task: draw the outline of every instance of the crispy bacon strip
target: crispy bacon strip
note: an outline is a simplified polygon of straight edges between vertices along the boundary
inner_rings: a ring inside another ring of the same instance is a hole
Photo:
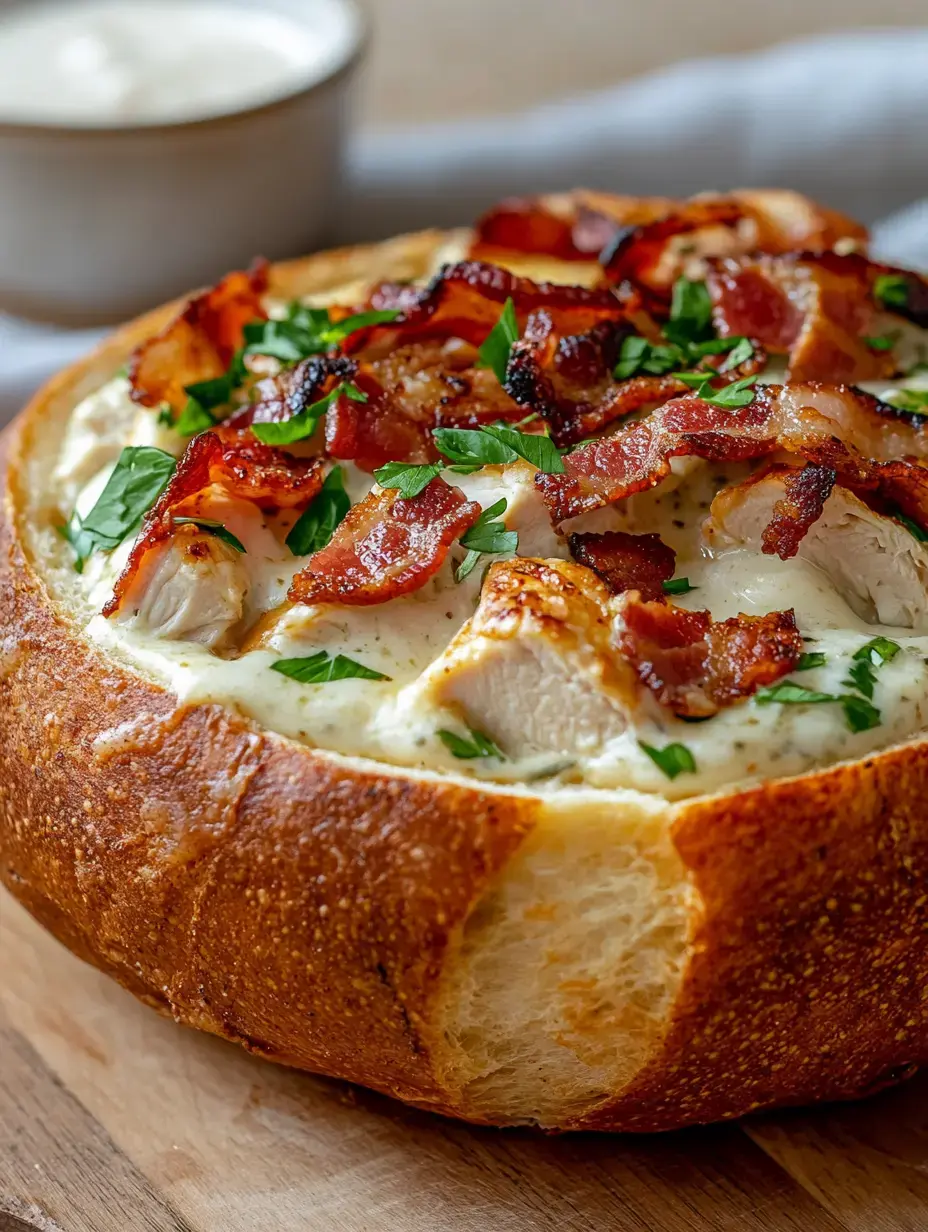
[[[242,345],[244,325],[267,317],[261,299],[268,286],[268,264],[262,260],[248,272],[234,271],[213,288],[193,298],[167,327],[137,348],[130,364],[131,396],[136,403],[152,408],[167,404],[176,412],[182,410],[186,402],[185,386],[220,376],[226,371],[235,351]]]
[[[840,241],[860,246],[866,244],[867,231],[851,220],[792,192],[773,190],[741,190],[725,196],[703,195],[694,198],[657,220],[619,233],[601,256],[607,281],[640,299],[648,309],[662,316],[668,307],[673,283],[682,273],[697,277],[703,276],[707,259],[740,256],[757,251],[780,255],[800,248],[818,252],[830,250]]]
[[[783,497],[775,503],[772,518],[762,533],[762,552],[768,555],[777,555],[784,560],[795,556],[802,540],[810,528],[821,515],[837,479],[837,472],[833,469],[809,463],[802,468],[784,467]]]
[[[855,382],[885,378],[896,372],[897,363],[892,351],[878,351],[867,345],[867,337],[877,333],[879,306],[873,298],[874,282],[883,268],[857,254],[807,253],[785,257],[761,257],[714,262],[707,278],[715,324],[721,337],[736,336],[747,330],[773,353],[789,353],[789,379]]]
[[[804,645],[791,609],[758,617],[742,615],[715,623],[708,611],[690,611],[662,602],[647,602],[630,593],[622,609],[623,627],[619,635],[619,650],[634,667],[640,679],[660,703],[682,717],[707,717],[780,679],[795,668]]]
[[[324,397],[340,382],[354,380],[358,369],[357,363],[349,358],[337,355],[316,355],[303,360],[295,368],[282,370],[277,376],[265,378],[254,386],[252,402],[225,421],[227,426],[235,428],[249,427],[254,424],[285,421],[299,414]]]
[[[670,376],[639,375],[617,382],[612,375],[625,328],[621,323],[603,322],[585,335],[559,336],[549,313],[540,311],[529,316],[523,336],[512,346],[505,388],[524,412],[537,412],[548,422],[554,442],[562,449],[595,434],[614,421],[689,392],[689,385]],[[719,377],[725,384],[760,371],[766,360],[763,350],[757,346],[751,359]],[[722,365],[725,354],[706,357],[706,364]]]
[[[634,589],[644,601],[662,601],[664,597],[662,583],[672,578],[675,568],[675,552],[656,534],[628,534],[617,530],[601,533],[571,534],[568,540],[570,550],[575,560],[594,571],[615,595]]]
[[[224,426],[201,434],[191,441],[165,491],[148,515],[123,572],[117,581],[113,595],[102,611],[105,616],[115,616],[149,552],[170,538],[176,531],[174,518],[178,516],[196,516],[206,490],[215,484],[222,487],[231,497],[255,503],[263,510],[298,509],[307,506],[320,490],[325,475],[321,460],[295,458],[281,450],[261,444],[248,429]]]
[[[611,241],[619,227],[641,225],[672,211],[676,203],[669,198],[638,198],[577,190],[571,193],[525,198],[508,198],[490,210],[477,222],[471,256],[485,258],[500,250],[529,254],[541,254],[565,261],[588,261],[595,258],[605,245]]]
[[[472,526],[480,515],[481,505],[468,501],[461,490],[436,477],[415,499],[403,500],[394,489],[371,493],[351,509],[327,546],[309,558],[307,565],[294,579],[289,595],[293,602],[368,605],[382,603],[419,589],[439,570],[454,540]]]
[[[355,383],[368,397],[366,404],[341,396],[327,413],[326,432],[327,450],[331,457],[353,460],[360,468],[370,472],[389,461],[429,462],[439,457],[431,436],[432,428],[445,426],[472,427],[499,420],[519,419],[524,414],[506,393],[491,370],[475,367],[477,356],[473,348],[466,344],[431,341],[399,348],[382,359],[358,365]]]
[[[731,411],[691,396],[671,400],[647,418],[564,456],[564,475],[537,474],[535,481],[556,523],[654,486],[667,476],[673,456],[690,456],[738,462],[768,456],[782,449],[838,471],[840,481],[853,489],[862,482],[867,459],[887,465],[899,457],[928,458],[928,432],[906,422],[891,408],[859,390],[810,382],[802,384],[758,387],[751,405]]]
[[[381,308],[397,308],[401,314],[394,322],[373,328],[362,335],[364,348],[386,342],[394,346],[430,338],[459,338],[475,346],[481,345],[497,322],[506,300],[512,298],[520,326],[535,311],[546,308],[562,333],[581,333],[591,329],[600,322],[622,320],[624,312],[615,295],[607,288],[597,289],[533,281],[516,275],[498,266],[478,261],[466,261],[444,267],[428,286],[412,295],[406,286],[395,287],[395,297],[391,301],[389,284],[376,288],[370,303]],[[361,348],[351,339],[355,354]]]

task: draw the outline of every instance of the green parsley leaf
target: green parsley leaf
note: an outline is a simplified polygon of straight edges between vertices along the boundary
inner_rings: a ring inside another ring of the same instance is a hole
[[[794,670],[798,672],[810,670],[826,665],[827,660],[827,656],[822,652],[803,652]]]
[[[838,703],[842,707],[848,727],[853,732],[868,730],[881,722],[880,711],[866,698],[849,694],[835,695],[818,692],[807,689],[791,681],[785,681],[766,689],[760,690],[754,697],[759,704],[779,703],[789,704]]]
[[[159,410],[157,416],[157,422],[159,426],[171,428],[174,427],[175,421],[173,411],[169,404],[163,404]]]
[[[843,695],[840,700],[849,729],[854,733],[869,730],[881,724],[881,713],[879,709],[863,698],[850,695]]]
[[[905,275],[897,274],[885,274],[877,277],[874,283],[873,293],[875,297],[885,308],[906,308],[908,304],[909,292],[909,281]]]
[[[469,740],[447,730],[439,730],[437,734],[451,754],[458,759],[472,760],[478,758],[495,758],[501,760],[507,760],[493,740],[472,728],[468,728]]]
[[[433,432],[433,437],[439,450],[443,456],[460,465],[468,472],[489,464],[507,464],[517,460],[518,454],[511,448],[492,435],[486,435],[482,429],[437,428]]]
[[[551,439],[547,435],[529,434],[521,432],[508,425],[498,423],[484,426],[480,430],[483,434],[492,437],[544,473],[564,473],[565,469],[562,457]]]
[[[892,661],[902,648],[897,642],[882,636],[877,636],[869,641],[854,653],[853,659],[868,661],[875,664],[888,662]]]
[[[682,595],[698,588],[691,584],[687,577],[682,577],[663,581],[661,583],[664,593],[672,595]]]
[[[321,684],[351,678],[385,681],[391,678],[340,654],[333,657],[325,650],[311,656],[300,658],[281,659],[271,664],[271,669],[302,684]]]
[[[253,322],[245,327],[245,354],[268,356],[288,365],[296,363],[312,355],[324,353],[337,347],[350,335],[368,326],[392,322],[400,315],[398,310],[372,310],[347,317],[340,321],[333,322],[327,309],[309,307],[295,300],[288,308],[284,319]]]
[[[664,329],[665,336],[673,343],[679,346],[702,341],[711,333],[712,303],[705,281],[693,281],[681,276],[676,281],[673,288],[670,318]]]
[[[216,425],[216,420],[209,411],[194,398],[189,398],[179,417],[172,425],[179,434],[186,437],[196,436]]]
[[[516,552],[518,545],[518,532],[508,530],[503,522],[492,520],[505,511],[508,501],[503,498],[482,512],[476,523],[459,540],[460,544],[468,550],[464,560],[455,572],[455,581],[459,583],[473,571],[481,555],[510,554]]]
[[[645,338],[637,335],[630,335],[623,340],[621,347],[618,361],[613,371],[614,378],[619,381],[627,380],[638,371],[651,349],[650,345]]]
[[[672,743],[660,749],[640,741],[639,746],[667,777],[672,780],[682,773],[695,773],[697,769],[695,759],[691,751],[681,743]]]
[[[725,360],[718,370],[723,373],[738,367],[754,357],[754,345],[748,337],[738,337],[726,340],[734,344],[728,354]]]
[[[521,457],[546,473],[563,473],[565,468],[560,453],[547,435],[535,435],[521,432],[516,428],[503,424],[492,424],[476,429],[437,428],[433,432],[433,437],[440,452],[453,462],[472,470],[488,464],[508,464]]]
[[[352,505],[344,487],[344,475],[341,466],[335,466],[326,477],[321,490],[292,527],[286,539],[286,544],[294,556],[304,556],[319,551],[329,543],[335,531]]]
[[[184,392],[206,410],[211,410],[226,404],[230,401],[234,389],[232,372],[231,368],[227,373],[220,377],[192,384],[185,387]]]
[[[784,704],[812,704],[837,702],[839,698],[831,694],[815,691],[791,681],[784,681],[770,687],[759,690],[755,696],[756,703],[763,705],[775,703]]]
[[[899,339],[901,331],[894,331],[888,334],[877,336],[866,336],[862,339],[869,349],[879,352],[886,352],[891,351]]]
[[[157,448],[146,446],[131,446],[124,448],[104,488],[92,509],[83,519],[75,512],[62,533],[76,554],[75,568],[81,572],[86,561],[95,550],[112,551],[139,527],[144,516],[157,501],[175,471],[175,459],[169,454]]]
[[[220,522],[208,519],[189,517],[173,517],[173,525],[194,525],[225,543],[236,551],[243,554],[247,551],[239,539]]]
[[[900,389],[882,399],[892,406],[911,414],[922,416],[928,416],[928,390]]]
[[[704,370],[692,372],[673,372],[669,374],[673,379],[681,382],[696,390],[705,389],[711,394],[712,388],[708,381],[709,374]]]
[[[697,391],[697,395],[710,405],[727,409],[736,409],[749,405],[753,402],[755,394],[754,388],[757,378],[752,376],[740,379],[715,391],[708,383]]]
[[[848,677],[843,683],[850,688],[855,689],[867,698],[872,700],[876,681],[874,664],[868,659],[863,659],[852,663],[849,669]]]
[[[374,471],[374,476],[381,488],[398,489],[401,499],[411,499],[419,495],[432,480],[438,476],[443,468],[441,463],[415,465],[399,462],[390,462]]]
[[[510,296],[506,301],[499,319],[480,348],[478,366],[490,368],[494,371],[501,385],[505,383],[507,369],[512,345],[519,337],[518,325],[513,301]]]
[[[329,395],[305,408],[285,421],[277,422],[256,422],[251,425],[253,434],[263,443],[271,445],[285,445],[294,443],[311,437],[328,409],[342,394],[354,401],[367,402],[369,397],[350,382],[341,382]]]

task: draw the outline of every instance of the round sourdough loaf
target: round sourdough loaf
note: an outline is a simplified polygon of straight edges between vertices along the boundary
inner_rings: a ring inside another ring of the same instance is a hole
[[[173,305],[131,325],[42,390],[7,436],[0,571],[0,871],[7,888],[70,949],[179,1022],[214,1033],[275,1061],[357,1082],[435,1111],[483,1123],[569,1129],[658,1130],[728,1117],[779,1104],[851,1097],[901,1076],[928,1058],[928,743],[918,742],[802,777],[676,803],[633,792],[584,790],[539,793],[345,758],[297,745],[217,706],[181,705],[165,688],[90,644],[43,564],[43,544],[53,532],[44,485],[70,409],[172,314]],[[271,291],[288,296],[423,273],[447,237],[431,232],[275,267]]]

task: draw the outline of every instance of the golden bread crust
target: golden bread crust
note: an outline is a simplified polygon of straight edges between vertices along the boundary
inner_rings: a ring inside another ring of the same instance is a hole
[[[216,706],[180,706],[169,693],[96,649],[52,599],[24,540],[21,460],[51,407],[73,401],[164,322],[171,306],[123,329],[96,354],[53,380],[24,413],[10,448],[0,548],[0,873],[6,885],[64,944],[179,1021],[217,1034],[271,1059],[358,1082],[451,1115],[488,1122],[506,1121],[448,1077],[442,1024],[465,929],[506,877],[550,806],[542,797],[355,763],[296,745]],[[631,1081],[554,1122],[564,1128],[652,1130],[740,1115],[758,1107],[849,1096],[928,1060],[928,744],[914,743],[856,763],[731,794],[654,808],[676,852],[689,912],[679,940],[689,956],[671,1008]],[[351,280],[415,276],[446,237],[434,232],[292,262],[273,271],[272,291],[307,294]],[[616,826],[627,808],[615,794]]]

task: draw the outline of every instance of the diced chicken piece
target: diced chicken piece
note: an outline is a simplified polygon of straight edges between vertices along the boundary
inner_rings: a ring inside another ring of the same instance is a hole
[[[638,687],[633,671],[614,651],[609,638],[615,607],[604,585],[588,570],[576,564],[552,560],[516,559],[494,564],[488,573],[476,613],[416,685],[430,702],[458,712],[471,727],[490,736],[511,759],[546,752],[570,755],[592,752],[625,730]]]
[[[119,619],[148,634],[169,640],[192,641],[212,649],[220,645],[231,630],[242,618],[248,581],[241,554],[217,538],[189,526],[184,526],[150,552],[125,598]]]
[[[455,474],[452,481],[464,491],[469,500],[477,501],[485,510],[504,497],[507,502],[506,510],[497,518],[519,534],[518,554],[524,556],[567,559],[569,555],[565,538],[554,530],[540,493],[534,484],[534,469],[524,461],[504,467],[489,466],[469,476]]]
[[[849,491],[837,485],[825,502],[823,511],[801,540],[797,554],[822,570],[854,611],[865,621],[909,629],[917,633],[928,632],[928,547],[917,540],[901,522],[873,511]],[[761,546],[763,532],[773,516],[775,503],[783,498],[784,471],[780,470],[722,490],[714,500],[703,534],[716,551],[732,546]]]

